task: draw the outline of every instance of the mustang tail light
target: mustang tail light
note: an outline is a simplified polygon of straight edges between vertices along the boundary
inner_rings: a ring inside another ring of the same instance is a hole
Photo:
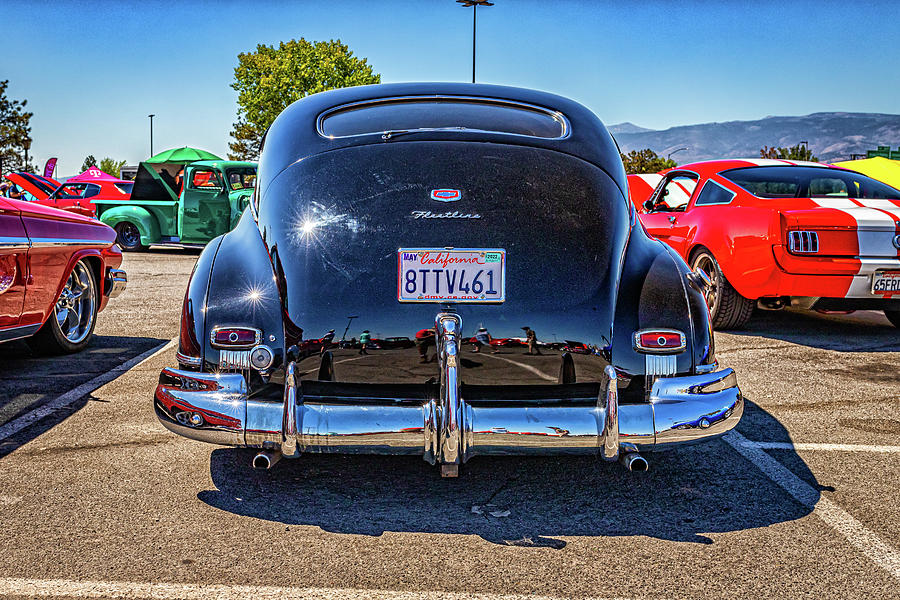
[[[684,350],[686,346],[686,340],[685,335],[681,331],[669,329],[646,329],[635,332],[634,337],[634,349],[641,353],[662,354],[677,353]]]
[[[817,231],[799,230],[792,230],[788,232],[788,248],[791,253],[796,254],[813,254],[819,252],[819,240]]]
[[[216,348],[239,349],[245,348],[248,349],[259,344],[261,340],[261,333],[260,329],[242,327],[226,326],[215,327],[211,330],[210,337],[211,344]]]
[[[853,257],[860,255],[859,231],[855,228],[839,227],[818,227],[814,229],[793,229],[786,231],[786,246],[789,253],[794,255],[805,256],[814,255],[818,256]]]

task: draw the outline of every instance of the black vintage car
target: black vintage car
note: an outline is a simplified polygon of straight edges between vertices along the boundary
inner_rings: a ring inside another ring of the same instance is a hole
[[[507,454],[594,454],[638,470],[648,465],[639,453],[711,438],[736,426],[744,406],[732,369],[718,370],[701,274],[694,274],[668,246],[648,237],[635,215],[617,147],[600,120],[582,105],[552,94],[498,86],[459,84],[394,84],[351,88],[317,94],[294,103],[277,118],[264,139],[255,196],[236,229],[210,243],[198,260],[184,303],[177,367],[163,370],[153,401],[159,420],[175,433],[212,443],[259,448],[253,466],[268,468],[280,458],[307,452],[421,455],[450,477],[472,456]],[[352,314],[346,335],[359,340],[405,338],[415,341],[374,351],[340,344],[319,352],[304,351],[304,332],[339,330]],[[516,338],[522,342],[477,353],[464,342],[482,327],[495,339]],[[546,344],[549,339],[574,339],[596,351],[573,354]]]

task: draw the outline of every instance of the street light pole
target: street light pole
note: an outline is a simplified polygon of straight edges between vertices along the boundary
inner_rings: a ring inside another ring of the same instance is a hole
[[[156,114],[149,114],[148,116],[150,120],[150,154],[151,158],[154,154],[153,149],[153,118]]]
[[[476,35],[477,7],[480,5],[485,7],[494,5],[488,0],[455,0],[465,8],[472,7],[473,9],[473,22],[472,45],[472,83],[475,83],[476,59]]]
[[[690,149],[687,147],[683,147],[676,149],[668,153],[667,158],[668,161],[674,153],[675,154],[680,151],[686,150]]]

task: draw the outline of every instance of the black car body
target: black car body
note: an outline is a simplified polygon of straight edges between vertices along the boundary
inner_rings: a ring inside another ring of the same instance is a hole
[[[744,406],[731,369],[718,371],[702,282],[668,246],[647,236],[629,200],[625,174],[615,142],[595,115],[574,101],[546,93],[498,86],[458,84],[394,84],[349,88],[314,95],[294,103],[277,118],[265,137],[254,200],[235,230],[212,241],[200,256],[185,297],[177,369],[164,369],[154,398],[157,416],[168,429],[198,440],[260,448],[259,465],[305,452],[420,454],[450,474],[469,457],[481,454],[534,453],[598,453],[607,459],[723,434],[738,422]],[[404,260],[425,260],[421,249],[502,258],[498,283],[473,301],[430,299],[428,285],[451,284],[450,266],[403,270]],[[343,344],[316,353],[304,341],[304,333],[340,329],[352,314],[350,338],[415,338],[416,348],[387,346],[371,355]],[[533,330],[534,342],[502,347],[499,354],[474,353],[462,343],[484,326],[494,338],[522,338],[522,330]],[[577,339],[598,351],[580,355],[553,349],[543,342],[552,339]],[[730,415],[710,423],[705,414]],[[437,335],[415,335],[431,328]]]

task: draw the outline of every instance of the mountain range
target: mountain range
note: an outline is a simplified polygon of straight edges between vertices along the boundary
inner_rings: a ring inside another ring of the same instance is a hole
[[[801,116],[771,116],[752,121],[734,121],[678,126],[663,130],[647,129],[628,122],[610,126],[609,130],[616,139],[623,153],[649,148],[664,157],[671,153],[679,164],[702,160],[721,158],[759,158],[761,147],[790,147],[806,141],[811,151],[822,162],[849,160],[852,154],[861,154],[880,145],[900,146],[900,115],[873,113],[825,112]],[[676,149],[684,147],[688,149],[673,153]]]

